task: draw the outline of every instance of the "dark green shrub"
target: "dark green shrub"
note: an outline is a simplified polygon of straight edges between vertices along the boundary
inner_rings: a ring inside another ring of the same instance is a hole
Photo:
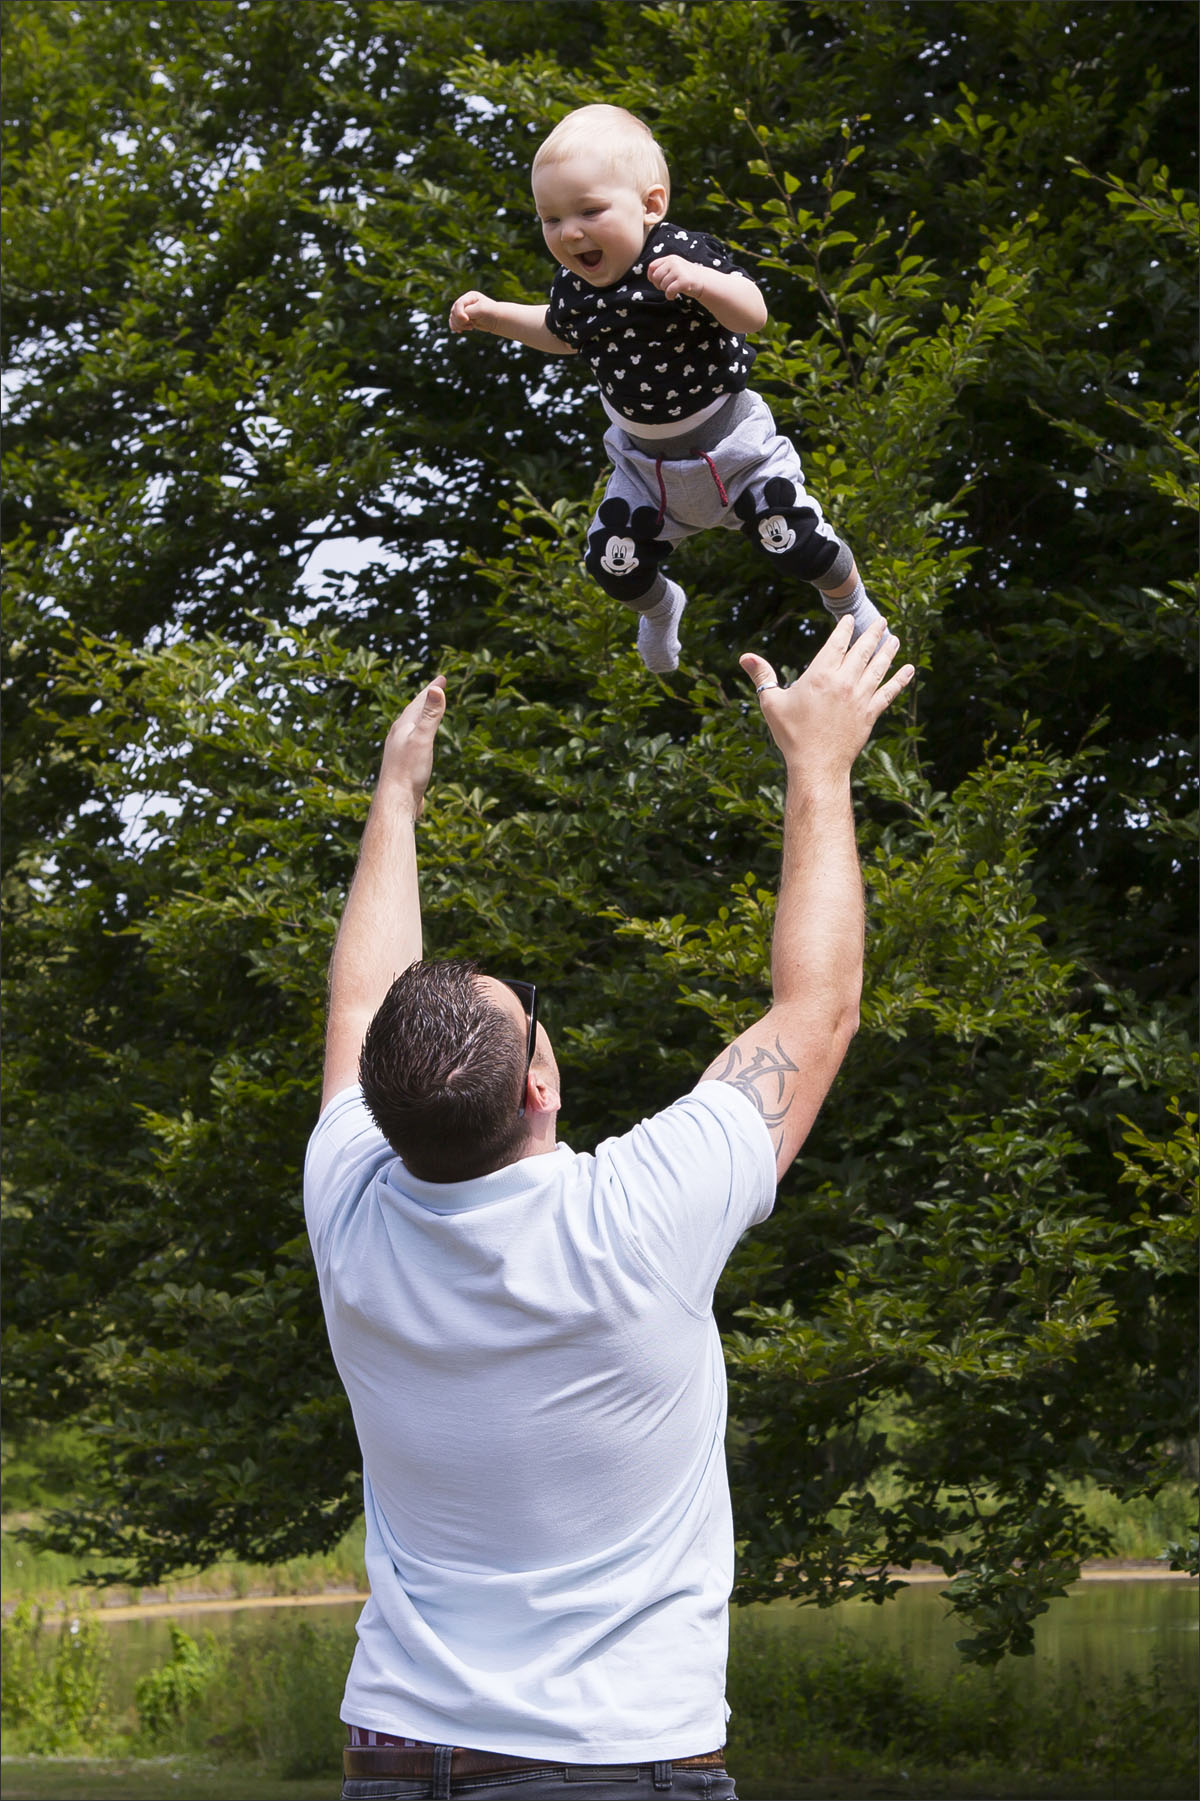
[[[200,1645],[172,1621],[170,1628],[172,1655],[170,1661],[140,1679],[135,1687],[135,1700],[142,1735],[156,1747],[170,1736],[177,1736],[180,1728],[210,1688],[220,1679],[224,1660],[211,1633],[206,1633]]]

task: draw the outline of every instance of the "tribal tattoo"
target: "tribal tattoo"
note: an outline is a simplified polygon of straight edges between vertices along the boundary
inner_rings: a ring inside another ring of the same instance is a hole
[[[715,1073],[715,1079],[723,1081],[746,1095],[758,1110],[779,1149],[782,1143],[784,1122],[794,1097],[789,1091],[787,1076],[798,1073],[798,1066],[789,1058],[777,1036],[773,1052],[761,1044],[755,1046],[752,1060],[744,1064],[742,1051],[737,1044],[730,1046],[724,1067]]]

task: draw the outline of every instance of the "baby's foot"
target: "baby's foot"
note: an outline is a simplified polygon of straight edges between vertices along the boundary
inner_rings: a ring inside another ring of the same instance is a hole
[[[651,673],[664,673],[677,669],[681,645],[676,628],[687,603],[686,595],[678,585],[664,577],[667,591],[653,608],[640,616],[636,646],[645,665]]]

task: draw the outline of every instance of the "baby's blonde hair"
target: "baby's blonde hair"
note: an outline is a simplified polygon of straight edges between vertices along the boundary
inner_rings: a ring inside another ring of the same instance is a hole
[[[612,172],[627,175],[642,194],[655,185],[662,185],[670,199],[670,177],[665,155],[646,124],[624,108],[600,102],[579,108],[566,115],[543,140],[532,161],[531,176],[543,165],[561,163],[583,148],[601,156]]]

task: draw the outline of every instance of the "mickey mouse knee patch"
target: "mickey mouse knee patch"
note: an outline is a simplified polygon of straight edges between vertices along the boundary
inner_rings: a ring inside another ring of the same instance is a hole
[[[672,545],[657,538],[661,515],[653,506],[644,505],[631,510],[627,500],[607,497],[600,505],[594,526],[589,535],[584,567],[610,596],[626,602],[641,595],[655,582],[660,563],[669,555]]]
[[[741,530],[758,548],[778,561],[788,574],[813,583],[826,573],[839,555],[840,542],[824,523],[819,512],[809,504],[796,504],[801,498],[791,480],[777,476],[769,479],[763,486],[761,504],[757,503],[752,489],[745,490],[734,503],[733,511],[743,521]]]

